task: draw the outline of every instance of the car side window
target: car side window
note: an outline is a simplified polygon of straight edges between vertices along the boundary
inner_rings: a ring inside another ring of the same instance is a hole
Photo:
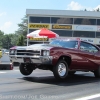
[[[86,51],[91,53],[95,53],[99,51],[98,50],[96,47],[91,44],[83,42],[81,42],[80,45],[80,50],[82,51]]]
[[[66,41],[64,42],[63,42],[62,46],[65,48],[76,48],[77,50],[78,46],[78,42],[76,41]]]

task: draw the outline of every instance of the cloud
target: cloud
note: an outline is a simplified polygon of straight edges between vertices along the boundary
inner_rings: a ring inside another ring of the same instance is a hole
[[[12,23],[13,22],[7,21],[9,22],[5,22],[1,27],[0,25],[0,30],[4,31],[4,33],[7,29],[8,31],[10,27],[11,29]]]
[[[99,8],[100,11],[100,5],[98,5],[98,6],[93,9],[96,10]]]
[[[94,10],[91,8],[93,7],[87,7],[82,5],[77,2],[71,1],[71,3],[67,5],[67,10],[82,10],[86,9],[90,11]]]
[[[71,3],[67,6],[67,10],[79,10],[83,9],[83,6],[77,2],[71,1]]]
[[[2,12],[1,14],[0,12],[0,17],[6,15],[6,12]]]

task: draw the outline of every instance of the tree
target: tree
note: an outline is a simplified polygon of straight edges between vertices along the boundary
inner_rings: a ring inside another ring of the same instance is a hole
[[[17,43],[18,46],[24,46],[24,36],[22,35],[20,35]]]
[[[24,16],[24,18],[22,18],[22,22],[18,24],[18,28],[19,27],[17,31],[14,32],[16,33],[10,34],[3,34],[5,33],[0,30],[0,48],[3,48],[8,49],[13,46],[19,45],[23,46],[21,45],[25,45],[26,41],[27,42],[25,38],[27,34],[28,26],[27,28],[28,20],[27,16]],[[23,41],[24,41],[24,42],[23,43]]]
[[[18,35],[23,35],[24,41],[24,45],[28,44],[27,43],[26,38],[28,27],[28,17],[26,15],[22,18],[22,22],[18,24],[18,28],[19,27],[17,31],[15,31],[15,34]],[[19,40],[18,39],[18,41],[19,41]],[[18,42],[17,41],[17,43],[18,43]]]
[[[19,35],[17,34],[12,33],[14,34],[7,34],[3,35],[1,40],[0,40],[2,44],[1,47],[7,49],[11,48],[12,46],[16,46],[17,45],[16,41],[18,41]],[[1,37],[0,36],[0,38],[1,38]]]
[[[16,41],[17,42],[19,38],[19,35],[14,33],[15,34],[9,34],[10,39],[11,37],[11,42],[12,46],[16,46],[17,45]]]
[[[28,17],[26,16],[25,15],[23,19],[22,17],[22,22],[18,24],[18,28],[19,27],[17,31],[14,33],[19,34],[21,35],[21,34],[25,36],[26,38],[28,28],[27,23],[28,25]]]
[[[98,7],[96,10],[98,13],[100,11]]]
[[[3,46],[2,41],[2,40],[4,36],[4,31],[3,33],[0,29],[0,48],[2,48],[2,44]]]
[[[8,34],[7,34],[3,36],[2,41],[2,48],[9,49],[11,47],[12,47],[10,35]]]

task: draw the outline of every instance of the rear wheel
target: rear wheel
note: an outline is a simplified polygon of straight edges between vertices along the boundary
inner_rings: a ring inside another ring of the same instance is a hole
[[[53,73],[55,77],[55,78],[60,79],[65,79],[67,77],[68,73],[68,67],[67,63],[63,60],[59,60],[56,66],[55,65],[53,69]]]
[[[21,63],[19,67],[20,72],[24,75],[30,75],[33,71],[34,68],[30,65],[32,64],[27,64]]]
[[[99,68],[95,71],[94,72],[95,77],[100,78],[100,65]]]

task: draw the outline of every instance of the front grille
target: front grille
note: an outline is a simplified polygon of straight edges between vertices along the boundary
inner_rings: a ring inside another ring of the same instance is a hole
[[[40,51],[28,50],[17,50],[17,55],[25,55],[32,56],[37,55],[41,55],[40,52]]]

